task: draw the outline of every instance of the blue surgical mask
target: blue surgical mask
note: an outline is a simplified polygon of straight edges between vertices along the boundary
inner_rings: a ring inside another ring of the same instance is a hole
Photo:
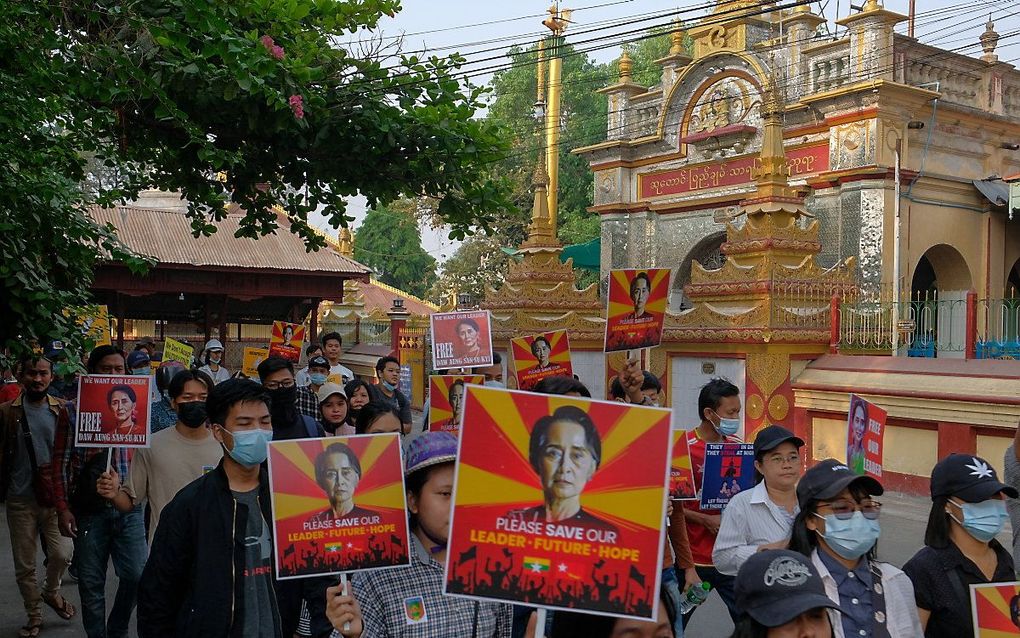
[[[381,381],[381,385],[389,391],[392,392],[398,389],[398,385],[391,384],[385,381]]]
[[[993,539],[1002,529],[1008,517],[1005,501],[1001,499],[992,499],[977,503],[969,503],[955,504],[959,506],[964,516],[962,523],[949,511],[950,516],[959,523],[975,539],[986,543]]]
[[[273,432],[269,430],[258,429],[234,432],[227,431],[224,427],[222,431],[226,432],[234,438],[234,447],[227,452],[236,462],[246,467],[253,467],[266,461],[268,454],[268,442],[273,439]]]
[[[840,556],[849,560],[856,560],[868,552],[875,544],[880,534],[880,525],[878,519],[868,519],[859,511],[855,511],[850,519],[842,520],[838,518],[833,514],[822,516],[814,514],[825,521],[825,533],[820,535],[825,541],[828,546]]]
[[[308,375],[312,384],[317,385],[322,385],[326,383],[327,379],[327,375],[320,373],[312,373]]]
[[[132,370],[132,375],[143,376],[147,376],[151,374],[151,367],[146,367],[144,368],[137,368]]]
[[[739,430],[741,423],[740,418],[731,419],[723,418],[713,411],[713,413],[719,418],[720,422],[715,428],[722,436],[731,436],[737,433]]]

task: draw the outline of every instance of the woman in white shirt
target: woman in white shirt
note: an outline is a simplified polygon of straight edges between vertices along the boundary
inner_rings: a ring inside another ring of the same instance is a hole
[[[733,496],[723,511],[718,535],[713,550],[713,563],[721,574],[735,575],[746,560],[759,551],[786,548],[794,519],[798,512],[796,486],[801,474],[802,464],[799,453],[805,442],[787,429],[777,425],[771,425],[760,431],[754,441],[755,469],[763,477],[753,489],[743,491]]]
[[[797,488],[800,512],[793,526],[790,549],[809,557],[822,578],[827,595],[843,609],[839,623],[834,624],[835,638],[886,636],[890,638],[914,638],[922,635],[913,586],[908,576],[896,567],[876,560],[876,543],[880,533],[879,517],[882,505],[873,498],[885,492],[880,482],[869,476],[856,474],[846,465],[834,459],[826,459],[806,471]]]

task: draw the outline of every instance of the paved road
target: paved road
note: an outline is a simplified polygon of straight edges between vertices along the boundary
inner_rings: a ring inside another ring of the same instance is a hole
[[[921,545],[930,505],[930,500],[887,493],[882,499],[884,507],[882,519],[883,534],[879,544],[879,558],[900,567]],[[8,527],[4,523],[0,528],[0,602],[0,638],[17,635],[17,629],[25,621],[13,572]],[[724,638],[732,633],[732,625],[724,606],[716,594],[712,594],[708,601],[695,614],[685,634],[689,638]],[[84,637],[79,618],[65,623],[48,608],[44,608],[45,627],[42,635],[48,637]],[[79,603],[77,585],[66,584],[63,592],[77,607]],[[107,600],[111,602],[117,579],[111,571],[108,581]],[[1000,541],[1008,546],[1012,533],[1007,529],[1000,537]],[[0,507],[0,516],[6,521],[6,514]]]

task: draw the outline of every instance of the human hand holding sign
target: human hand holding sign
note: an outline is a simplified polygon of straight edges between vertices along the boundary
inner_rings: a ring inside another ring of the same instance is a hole
[[[98,495],[106,499],[111,500],[116,497],[120,489],[120,478],[117,472],[112,469],[100,475],[97,481],[96,488]]]
[[[344,589],[349,588],[349,585],[343,585],[339,584],[326,589],[326,615],[335,630],[341,635],[347,638],[359,638],[364,630],[362,614],[356,598],[348,593],[344,593]]]
[[[642,392],[642,386],[644,382],[644,374],[641,368],[639,359],[631,358],[626,363],[619,375],[620,382],[625,392],[630,403],[641,404],[644,399]]]

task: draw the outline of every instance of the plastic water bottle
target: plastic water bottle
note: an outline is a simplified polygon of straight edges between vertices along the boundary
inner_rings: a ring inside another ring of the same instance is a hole
[[[681,599],[680,604],[680,611],[681,615],[689,613],[706,600],[710,592],[711,586],[709,582],[702,582],[700,585],[692,586]]]

